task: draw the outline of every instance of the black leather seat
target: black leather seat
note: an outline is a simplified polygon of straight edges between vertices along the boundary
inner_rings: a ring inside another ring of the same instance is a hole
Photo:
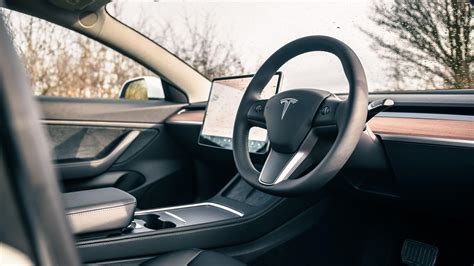
[[[206,251],[198,249],[190,249],[186,250],[178,251],[161,255],[145,262],[141,265],[155,265],[159,266],[163,265],[170,266],[180,266],[184,265],[195,266],[244,266],[245,264],[237,260],[225,255],[216,252],[210,251]]]

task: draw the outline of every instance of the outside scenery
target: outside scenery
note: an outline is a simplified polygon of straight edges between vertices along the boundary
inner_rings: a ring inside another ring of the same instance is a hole
[[[17,49],[25,64],[35,95],[93,98],[117,98],[122,83],[134,76],[151,75],[152,73],[129,59],[99,43],[77,33],[40,19],[12,11],[2,10]]]
[[[467,0],[420,0],[348,1],[330,1],[237,3],[152,1],[114,1],[107,6],[108,12],[172,52],[210,79],[222,76],[254,73],[267,57],[282,45],[294,39],[308,35],[329,35],[346,42],[359,56],[366,70],[371,91],[433,90],[438,89],[472,89],[474,85],[474,57],[472,51],[473,35],[472,7]],[[10,28],[11,35],[30,75],[31,83],[36,95],[95,98],[116,98],[123,82],[134,77],[154,74],[133,61],[102,45],[79,34],[30,16],[2,9],[2,13]],[[334,56],[319,53],[301,56],[285,65],[282,70],[285,76],[283,89],[309,87],[347,93],[347,84],[341,67]]]

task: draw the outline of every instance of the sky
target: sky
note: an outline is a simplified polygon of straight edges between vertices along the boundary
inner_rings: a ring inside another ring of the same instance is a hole
[[[372,9],[373,0],[363,1],[348,0],[330,1],[244,1],[161,1],[157,3],[146,1],[123,1],[126,22],[133,25],[133,20],[142,15],[150,21],[162,21],[170,22],[178,34],[186,34],[183,17],[187,16],[192,23],[203,23],[208,13],[216,25],[216,38],[223,41],[232,43],[237,53],[244,63],[247,72],[242,74],[254,73],[263,62],[267,58],[280,47],[295,39],[310,35],[326,35],[337,38],[350,46],[360,58],[365,69],[369,84],[369,90],[384,89],[388,86],[386,71],[387,64],[378,57],[377,52],[372,49],[370,38],[360,31],[359,26],[374,32],[379,29],[368,19]],[[335,56],[325,53],[309,53],[298,57],[286,64],[282,69],[284,74],[283,89],[310,87],[338,92],[348,92],[348,84],[339,61]]]

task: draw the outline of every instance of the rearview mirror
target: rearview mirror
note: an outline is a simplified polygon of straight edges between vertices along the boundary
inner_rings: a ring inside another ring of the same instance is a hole
[[[127,80],[122,86],[119,95],[119,99],[138,100],[151,100],[164,99],[165,97],[161,79],[159,77],[151,76],[142,76]]]

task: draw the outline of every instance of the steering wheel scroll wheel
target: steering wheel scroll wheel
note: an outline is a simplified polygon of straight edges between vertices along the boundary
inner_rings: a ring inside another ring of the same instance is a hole
[[[270,56],[257,72],[247,87],[237,112],[233,135],[233,154],[238,171],[245,180],[257,189],[271,194],[283,196],[299,195],[317,190],[324,186],[340,171],[355,149],[365,125],[367,115],[368,93],[366,78],[363,67],[358,57],[351,48],[337,39],[325,36],[308,36],[288,43]],[[341,62],[350,87],[348,97],[343,101],[328,91],[313,89],[291,89],[275,95],[267,100],[260,99],[260,93],[280,67],[296,56],[313,51],[329,52],[337,56]],[[271,149],[261,171],[257,170],[252,163],[248,149],[248,141],[249,129],[255,125],[267,129]]]

